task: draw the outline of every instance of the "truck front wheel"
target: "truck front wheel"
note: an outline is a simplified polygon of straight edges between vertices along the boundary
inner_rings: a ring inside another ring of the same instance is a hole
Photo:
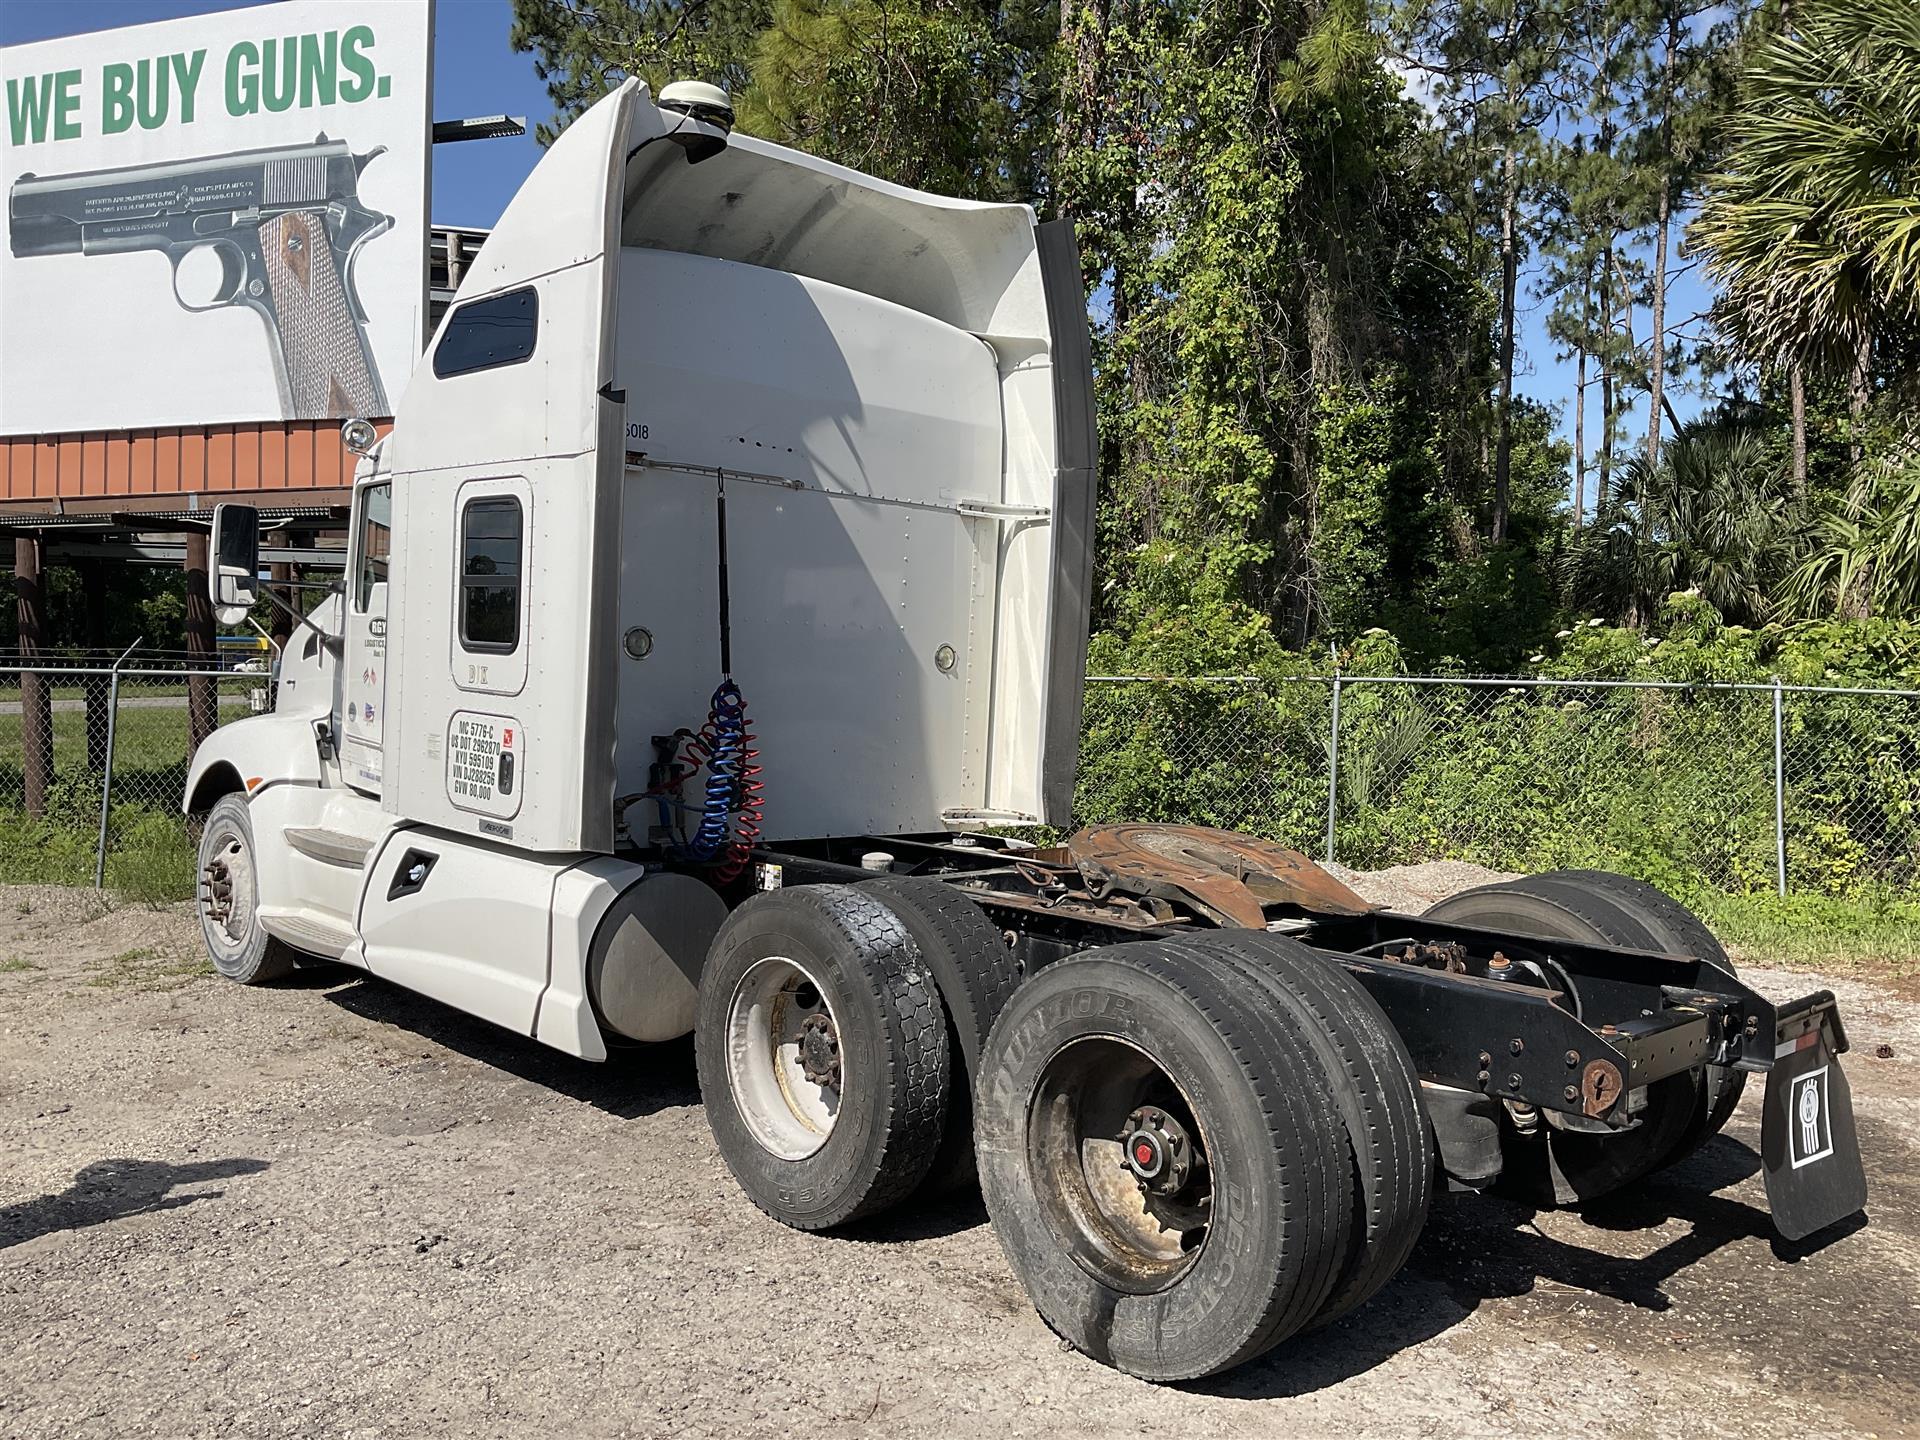
[[[219,799],[205,819],[198,852],[197,910],[209,956],[220,975],[244,984],[256,984],[285,977],[296,967],[296,952],[267,933],[259,922],[256,853],[248,803],[244,797],[234,792]]]
[[[740,905],[719,930],[701,977],[695,1028],[697,1068],[708,1120],[723,1159],[755,1205],[784,1224],[815,1231],[877,1213],[913,1192],[930,1170],[946,1121],[950,1068],[947,1016],[936,984],[905,926],[877,897],[843,885],[818,885],[765,893]]]

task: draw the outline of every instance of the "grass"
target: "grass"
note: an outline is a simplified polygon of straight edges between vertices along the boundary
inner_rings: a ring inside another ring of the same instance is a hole
[[[116,724],[113,786],[105,885],[138,902],[161,903],[192,897],[195,844],[178,809],[188,767],[188,717],[185,707],[121,707]],[[45,817],[31,820],[17,809],[22,790],[22,715],[0,713],[0,803],[0,882],[92,885],[98,834],[101,776],[87,765],[86,715],[80,710],[53,713],[53,774]],[[220,719],[224,724],[249,713],[244,697],[229,690],[221,694]]]
[[[0,960],[0,973],[21,973],[39,970],[39,966],[21,957],[10,957]]]
[[[180,988],[194,980],[214,973],[211,965],[204,956],[181,956],[150,947],[140,947],[121,952],[103,961],[89,962],[88,968],[94,972],[85,983],[95,988],[146,991],[166,991]]]
[[[184,776],[188,755],[188,713],[185,705],[149,706],[122,704],[115,723],[115,773],[178,772]],[[86,770],[86,715],[82,709],[56,710],[52,715],[55,775]],[[23,714],[0,713],[0,782],[17,775],[22,765]],[[227,689],[220,694],[219,719],[222,725],[251,713],[245,693]],[[139,691],[125,697],[129,701],[145,698]]]
[[[1880,892],[1845,898],[1814,895],[1727,895],[1710,892],[1689,896],[1693,906],[1739,960],[1785,968],[1818,970],[1857,978],[1907,980],[1920,979],[1920,901],[1895,893]]]

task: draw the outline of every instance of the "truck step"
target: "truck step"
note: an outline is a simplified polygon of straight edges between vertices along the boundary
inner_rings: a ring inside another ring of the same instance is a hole
[[[302,854],[325,863],[357,868],[363,865],[374,844],[373,839],[318,827],[286,827],[283,832],[286,842]]]
[[[305,908],[283,909],[261,907],[259,920],[269,934],[300,951],[329,959],[338,959],[355,943],[355,932],[340,918]]]

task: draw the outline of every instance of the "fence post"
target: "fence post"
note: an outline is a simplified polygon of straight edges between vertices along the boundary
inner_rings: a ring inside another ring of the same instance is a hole
[[[1327,820],[1325,843],[1325,861],[1329,864],[1335,863],[1336,841],[1338,758],[1342,679],[1336,665],[1332,686],[1331,707]]]
[[[105,856],[107,849],[118,694],[121,666],[144,639],[142,635],[120,655],[113,664],[109,688],[101,799],[96,857],[95,889],[103,889]]]
[[[1782,685],[1779,675],[1773,677],[1772,704],[1773,708],[1776,856],[1777,893],[1784,897],[1787,893],[1787,864],[1784,822],[1784,738]]]

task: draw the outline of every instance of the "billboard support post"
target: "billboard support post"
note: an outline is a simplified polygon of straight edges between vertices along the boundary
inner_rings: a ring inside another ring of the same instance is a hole
[[[87,766],[91,772],[104,769],[110,718],[108,713],[109,689],[106,677],[90,672],[82,681]],[[83,630],[85,646],[89,652],[96,652],[104,646],[106,639],[106,594],[109,571],[100,560],[89,560],[77,565],[81,581]]]
[[[211,668],[215,661],[215,620],[209,588],[209,535],[202,530],[187,534],[183,563],[186,587],[186,643],[190,664],[195,672],[187,681],[190,747],[194,751],[217,726],[217,684],[211,676],[200,672]]]
[[[24,668],[37,662],[44,635],[44,596],[41,578],[43,555],[42,541],[36,536],[16,536],[14,559],[18,646],[23,667],[20,678],[23,773],[23,808],[28,816],[38,818],[45,814],[47,792],[52,775],[53,725],[51,696],[45,673]]]

